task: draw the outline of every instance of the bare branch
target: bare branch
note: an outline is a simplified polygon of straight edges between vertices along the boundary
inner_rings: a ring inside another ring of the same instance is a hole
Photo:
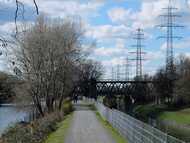
[[[36,10],[37,15],[39,15],[39,10],[36,0],[33,0]]]
[[[15,17],[15,22],[16,34],[18,33],[17,19],[18,17],[19,3],[19,1],[18,0],[14,1],[16,2],[16,6]]]

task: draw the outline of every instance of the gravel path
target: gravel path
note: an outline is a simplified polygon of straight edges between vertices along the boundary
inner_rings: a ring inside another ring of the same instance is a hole
[[[65,143],[116,143],[112,137],[109,133],[101,124],[98,120],[95,113],[92,111],[88,110],[85,110],[81,111],[75,111],[74,114],[72,123],[65,140]]]

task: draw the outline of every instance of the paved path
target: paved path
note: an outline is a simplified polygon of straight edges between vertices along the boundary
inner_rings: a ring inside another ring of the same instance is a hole
[[[74,114],[72,123],[65,140],[65,143],[116,143],[109,133],[108,132],[101,124],[98,120],[94,112],[89,110],[82,110],[80,111],[75,111]]]

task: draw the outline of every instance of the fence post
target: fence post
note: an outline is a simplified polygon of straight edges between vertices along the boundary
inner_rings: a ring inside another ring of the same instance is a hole
[[[94,105],[98,106],[97,107],[97,109],[100,113],[106,120],[110,122],[110,123],[114,128],[118,130],[119,133],[125,137],[127,137],[129,143],[170,143],[168,142],[175,143],[186,143],[173,137],[168,135],[168,134],[161,131],[145,123],[119,111],[110,109],[111,108],[105,107],[103,104],[99,103],[98,103]]]

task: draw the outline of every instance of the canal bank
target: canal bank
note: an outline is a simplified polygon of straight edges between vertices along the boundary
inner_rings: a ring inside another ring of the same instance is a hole
[[[28,114],[27,110],[23,110],[22,108],[22,110],[15,105],[13,104],[4,104],[0,106],[0,137],[1,135],[8,127],[13,125],[17,122],[24,121],[28,115]]]

